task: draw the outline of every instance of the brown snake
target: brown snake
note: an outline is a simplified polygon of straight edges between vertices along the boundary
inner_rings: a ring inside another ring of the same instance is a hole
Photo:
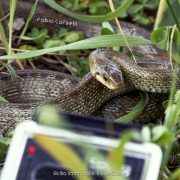
[[[95,114],[107,118],[116,118],[125,114],[131,110],[134,105],[138,102],[140,98],[137,92],[116,97],[118,95],[128,91],[139,90],[150,92],[150,101],[145,108],[143,114],[136,120],[146,123],[154,121],[161,116],[164,109],[161,104],[166,98],[171,84],[172,77],[172,73],[167,61],[165,67],[154,68],[146,66],[146,63],[141,62],[140,65],[136,65],[130,58],[117,52],[103,49],[98,49],[100,50],[93,51],[90,56],[90,66],[92,74],[89,73],[81,79],[66,74],[43,70],[39,70],[35,71],[31,70],[27,70],[22,72],[17,72],[18,80],[12,81],[9,75],[1,73],[0,78],[0,95],[6,98],[11,103],[0,103],[0,132],[6,134],[14,128],[17,122],[25,120],[31,120],[37,107],[41,105],[48,104],[56,106],[58,110],[77,113],[86,115],[91,114]],[[44,14],[50,18],[56,18],[68,20],[72,20],[64,16],[49,8],[40,0],[37,11],[31,23],[32,26],[45,27],[53,31],[57,30],[60,26],[52,26],[48,24],[41,23],[37,23],[36,18],[45,16]],[[78,22],[78,30],[85,30],[86,37],[98,35],[100,31],[100,25],[92,25]],[[19,0],[18,2],[16,16],[27,18],[27,11],[31,9],[33,1],[25,1]],[[143,51],[147,56],[145,57],[151,57],[151,54],[163,54],[163,52],[152,46],[134,47],[137,52]],[[147,31],[141,28],[137,28],[133,34],[135,36],[142,36],[147,38],[150,35]],[[130,29],[132,29],[133,25],[126,23],[122,23],[126,34],[130,34]],[[6,0],[2,0],[2,6],[6,13],[8,12],[9,2]],[[106,87],[107,83],[117,86],[121,85],[123,87],[116,90],[112,90]],[[104,85],[95,79],[96,78],[105,84]]]

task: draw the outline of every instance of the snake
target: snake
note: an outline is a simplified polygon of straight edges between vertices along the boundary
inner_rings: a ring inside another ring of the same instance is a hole
[[[129,112],[137,103],[141,99],[137,91],[145,91],[149,93],[149,102],[144,109],[141,115],[134,120],[136,122],[145,123],[154,122],[161,117],[164,111],[162,104],[168,97],[168,93],[170,89],[172,81],[172,70],[168,61],[154,61],[157,57],[153,54],[165,56],[165,53],[152,45],[144,46],[133,47],[134,50],[145,58],[151,59],[150,64],[145,61],[141,61],[137,64],[129,57],[119,52],[104,48],[95,50],[89,55],[89,62],[90,72],[81,78],[58,72],[47,70],[33,70],[27,69],[23,71],[17,71],[17,79],[13,81],[8,73],[0,72],[0,95],[6,98],[9,103],[0,103],[0,132],[5,135],[12,131],[19,122],[26,120],[30,120],[34,119],[34,115],[37,108],[46,105],[52,105],[60,111],[71,112],[86,115],[94,115],[109,119],[115,119]],[[55,19],[70,21],[74,20],[55,11],[49,7],[41,0],[40,0],[35,14],[30,25],[40,28],[48,28],[52,33],[60,29],[59,25],[50,25],[46,23],[37,23],[37,17],[47,17],[51,19]],[[67,27],[71,30],[79,30],[84,31],[86,37],[96,36],[100,34],[101,25],[84,23],[78,21],[78,27]],[[122,22],[122,26],[125,34],[130,34],[134,36],[149,38],[149,32],[143,28],[141,28],[126,22]],[[19,0],[17,3],[16,17],[22,17],[26,19],[33,4],[32,0]],[[2,0],[1,4],[6,14],[9,12],[9,1]]]

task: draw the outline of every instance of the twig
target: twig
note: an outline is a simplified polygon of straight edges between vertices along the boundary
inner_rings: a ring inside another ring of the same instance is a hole
[[[174,34],[176,29],[177,25],[174,25],[171,33],[170,40],[169,51],[170,61],[172,69],[173,71],[174,69],[172,59],[172,47]]]
[[[68,64],[64,62],[57,56],[55,56],[58,60],[60,64],[64,66],[67,70],[73,74],[75,72],[76,74],[77,70]]]
[[[17,43],[20,44],[21,40],[21,39],[24,35],[26,32],[30,22],[32,18],[36,11],[39,0],[36,0],[31,9],[28,19],[27,18],[26,23],[21,34],[20,33],[20,37]]]
[[[120,24],[120,20],[119,22],[118,18],[115,18],[115,21],[119,29],[122,34],[126,44],[131,53],[133,58],[135,62],[136,63],[137,63],[136,59],[133,53],[131,48],[128,43],[123,32],[122,28]],[[115,8],[112,0],[109,0],[109,4],[112,12],[116,11],[115,10]]]
[[[6,18],[10,16],[10,13],[8,13],[8,14],[4,16],[4,17],[0,19],[0,22],[4,21]]]

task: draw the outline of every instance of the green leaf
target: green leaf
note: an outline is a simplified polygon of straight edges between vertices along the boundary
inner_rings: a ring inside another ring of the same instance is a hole
[[[151,141],[151,131],[149,127],[147,126],[143,127],[143,128],[141,132],[142,136],[144,141],[149,142]]]
[[[176,124],[178,123],[177,121],[180,113],[179,108],[176,104],[171,104],[173,105],[169,105],[166,110],[165,113],[166,114],[165,119],[165,125],[169,130],[173,131],[176,129],[174,129]]]
[[[12,80],[16,80],[17,79],[16,72],[10,64],[5,65],[7,64],[3,65],[6,67],[11,76]]]
[[[179,52],[176,50],[172,50],[172,55],[173,59],[177,62],[176,63],[180,65],[180,52]]]
[[[112,20],[124,13],[127,9],[133,2],[133,0],[123,0],[121,6],[117,8],[114,12],[111,12],[105,15],[94,16],[84,15],[77,14],[66,9],[61,6],[53,0],[45,0],[44,2],[54,9],[61,13],[78,20],[91,23],[99,23]]]
[[[61,46],[65,45],[65,42],[61,40],[54,40],[48,39],[50,40],[46,40],[43,46],[45,48],[50,48],[54,47]],[[59,55],[63,55],[65,52],[66,51],[62,51],[58,52]]]
[[[44,48],[48,48],[60,46],[65,45],[65,43],[61,40],[53,40],[49,39],[51,40],[46,40],[43,46]]]
[[[71,32],[65,37],[64,41],[67,43],[72,43],[83,39],[84,37],[83,36],[83,32]]]
[[[4,161],[8,148],[6,145],[6,144],[0,142],[0,163],[2,163]]]
[[[136,117],[140,115],[147,103],[149,98],[148,94],[145,92],[140,92],[141,101],[127,114],[115,120],[118,122],[129,122],[136,118]]]
[[[32,28],[31,32],[27,34],[29,35],[27,36],[31,37],[28,39],[27,37],[26,40],[33,40],[36,44],[41,45],[43,45],[46,40],[49,36],[48,35],[48,30],[46,29],[42,29],[40,30],[36,28]]]
[[[8,147],[10,143],[11,139],[11,137],[7,136],[9,137],[4,137],[1,133],[0,136],[0,163],[4,162],[5,157],[7,153]]]
[[[103,22],[102,24],[102,28],[103,27],[101,31],[101,35],[110,35],[115,33],[113,28],[109,22]]]
[[[88,172],[88,168],[86,164],[82,160],[78,153],[70,146],[69,146],[63,142],[61,142],[58,140],[49,136],[37,134],[34,137],[35,142],[49,154],[57,163],[61,165],[62,164],[70,171],[76,173],[77,172],[81,174],[82,173]],[[91,177],[87,176],[81,176],[76,175],[76,179],[79,180],[91,180]]]
[[[168,6],[171,13],[171,15],[173,18],[175,22],[175,24],[176,24],[178,29],[180,30],[180,23],[178,17],[177,13],[176,15],[175,7],[173,7],[172,0],[170,3],[170,0],[166,0],[166,2]],[[176,0],[175,2],[177,2]]]
[[[178,100],[180,103],[180,90],[177,90],[176,94],[175,95],[175,103],[178,103]]]
[[[106,28],[102,28],[101,33],[103,35],[110,35],[114,34],[110,29]]]
[[[115,35],[112,35],[100,36],[87,39],[76,42],[66,45],[58,47],[50,48],[46,49],[36,50],[35,51],[19,53],[10,55],[1,56],[0,59],[1,60],[6,60],[21,59],[30,58],[43,55],[49,53],[61,51],[66,50],[72,50],[89,49],[107,47],[122,46],[126,46],[126,43],[123,36],[114,34]],[[125,37],[127,41],[130,46],[135,45],[146,45],[153,44],[152,42],[146,39],[134,37],[127,35],[125,35]]]
[[[4,97],[0,96],[0,102],[7,103],[9,103]]]
[[[137,21],[137,22],[142,24],[147,25],[149,24],[149,20],[146,15],[145,13],[140,13],[136,14],[133,20],[133,21]]]
[[[151,33],[150,38],[156,45],[157,47],[164,50],[168,50],[169,45],[169,41],[170,27],[162,27],[164,28],[160,28],[155,30]]]
[[[58,32],[58,38],[61,38],[65,36],[67,32],[67,29],[63,28],[61,28]]]
[[[109,22],[103,22],[102,25],[103,27],[101,31],[101,35],[110,35],[115,34],[115,32],[112,26]],[[120,47],[118,45],[117,47],[113,47],[113,50],[118,51],[119,51]]]
[[[177,52],[180,52],[180,31],[176,30],[175,29],[174,38],[173,40],[175,41],[173,41],[177,50]],[[180,61],[180,60],[179,59],[179,61]]]
[[[98,1],[100,0],[96,1],[95,1],[89,4],[89,9],[90,7],[89,11],[91,14],[95,14],[98,13],[99,15],[99,10],[102,10],[99,8],[104,8],[105,9],[107,5],[108,4],[104,1]]]
[[[64,121],[63,117],[59,116],[59,114],[57,110],[51,106],[41,106],[43,107],[39,107],[36,111],[36,116],[38,120],[38,121],[40,124],[52,127],[60,128],[61,127],[65,124],[66,121]]]
[[[22,46],[20,46],[20,49],[26,50],[30,51],[37,50],[37,47],[30,45],[26,44]]]
[[[72,56],[68,56],[70,57],[67,57],[68,63],[72,68],[73,66],[73,72],[77,75],[82,77],[89,72],[88,59],[87,57]]]
[[[162,103],[162,104],[165,110],[167,108],[169,101],[170,100],[167,100]]]
[[[179,168],[175,170],[170,176],[168,180],[178,180],[178,179],[180,176],[180,169]]]
[[[130,6],[128,9],[128,13],[131,15],[138,13],[143,7],[143,5],[141,4],[137,4]]]
[[[160,126],[155,126],[152,130],[152,141],[160,145],[168,145],[168,144],[172,139],[172,133],[168,131],[168,129],[164,126],[158,125]]]
[[[135,131],[133,130],[131,130],[126,132],[120,137],[118,146],[116,148],[112,149],[112,152],[110,154],[109,158],[108,158],[112,168],[114,169],[112,170],[116,170],[119,171],[122,167],[124,163],[124,159],[125,145],[126,143],[134,138],[138,137],[139,134]]]
[[[172,16],[172,10],[171,12],[170,7],[166,6],[169,8],[166,8],[166,11],[162,13],[162,19],[160,23],[160,27],[167,26],[174,26],[176,23],[175,17]],[[172,4],[172,8],[175,13],[175,15],[177,18],[177,20],[179,20],[178,17],[180,17],[180,13],[179,8],[180,8],[179,4],[177,0],[171,0],[172,3],[169,4]],[[167,4],[166,1],[165,2],[164,0],[165,4]]]
[[[146,8],[153,9],[155,9],[156,8],[159,2],[160,1],[154,0],[148,0],[147,2],[142,5]]]

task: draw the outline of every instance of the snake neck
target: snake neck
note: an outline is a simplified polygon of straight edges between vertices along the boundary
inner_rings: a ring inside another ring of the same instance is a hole
[[[65,95],[58,98],[56,100],[52,102],[60,110],[62,110],[68,112],[74,112],[80,114],[91,114],[96,111],[99,107],[113,97],[117,96],[117,95],[122,93],[126,90],[124,89],[120,91],[118,90],[113,91],[109,89],[95,79],[94,78],[91,74],[92,73],[87,73],[75,87],[72,91],[66,93]]]

